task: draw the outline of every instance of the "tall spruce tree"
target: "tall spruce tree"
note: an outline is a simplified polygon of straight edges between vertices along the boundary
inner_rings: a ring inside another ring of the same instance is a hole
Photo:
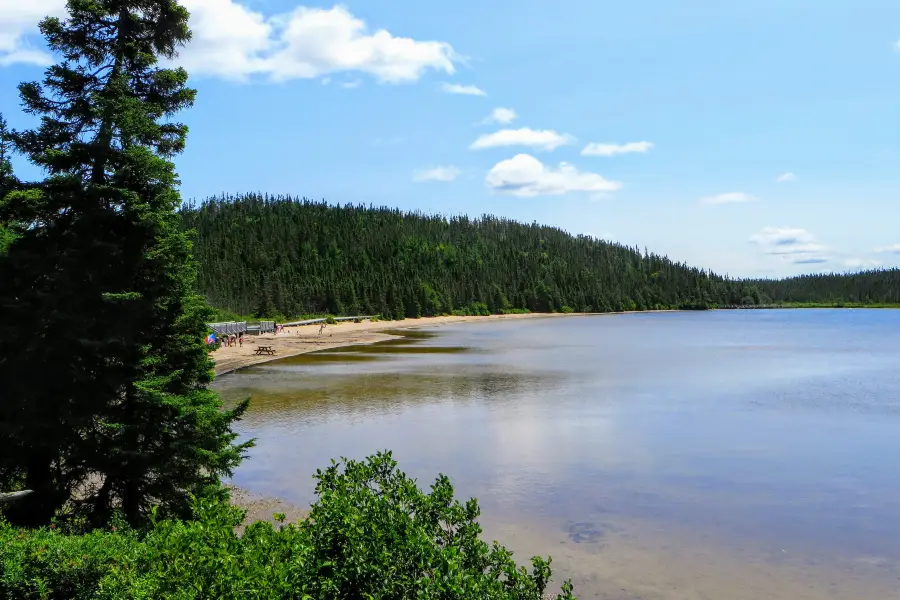
[[[13,191],[19,187],[19,183],[14,174],[10,158],[10,151],[9,132],[5,118],[0,113],[0,203],[9,192]],[[11,243],[13,235],[13,227],[0,219],[0,255],[5,254],[7,246]]]
[[[30,527],[46,524],[60,509],[77,511],[101,525],[114,509],[121,509],[132,524],[142,524],[154,504],[165,514],[186,515],[190,494],[218,488],[219,478],[238,464],[249,444],[236,444],[231,427],[247,405],[223,412],[215,393],[207,388],[212,379],[212,365],[204,338],[211,311],[194,290],[196,278],[189,235],[182,232],[175,212],[180,203],[174,166],[168,159],[183,149],[188,128],[170,119],[195,100],[184,70],[158,67],[158,58],[172,59],[189,38],[188,12],[174,0],[68,0],[68,19],[45,18],[39,25],[51,49],[63,59],[47,70],[43,82],[19,85],[24,109],[42,120],[38,129],[11,132],[12,146],[47,173],[46,180],[7,195],[0,206],[0,221],[19,224],[16,238],[0,262],[0,310],[7,328],[0,342],[0,487],[33,489],[34,496],[8,510],[8,519]]]

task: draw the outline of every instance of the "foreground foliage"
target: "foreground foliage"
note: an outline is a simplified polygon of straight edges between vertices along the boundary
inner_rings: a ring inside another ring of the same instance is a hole
[[[516,565],[510,552],[498,544],[489,545],[480,539],[479,508],[474,498],[463,504],[454,500],[452,484],[441,475],[426,494],[401,472],[388,452],[360,461],[340,462],[316,473],[318,499],[306,521],[281,527],[263,521],[250,525],[241,536],[234,534],[244,512],[217,500],[197,500],[193,521],[160,520],[146,533],[117,528],[74,536],[55,530],[26,531],[0,524],[0,599],[76,598],[80,600],[159,599],[184,600],[217,599],[404,599],[408,598],[540,600],[551,578],[550,559],[533,558],[530,571]],[[565,583],[557,599],[573,598],[571,584]]]
[[[224,413],[209,386],[213,366],[203,339],[212,313],[195,291],[196,274],[189,236],[182,231],[175,209],[181,204],[172,157],[183,149],[188,128],[174,120],[176,113],[194,102],[184,69],[159,68],[159,59],[171,59],[190,36],[187,11],[174,0],[69,0],[67,19],[45,18],[39,25],[51,51],[62,59],[47,70],[43,81],[18,86],[25,111],[40,119],[35,129],[2,133],[0,164],[0,247],[0,310],[5,328],[0,344],[0,490],[31,489],[35,494],[7,511],[9,520],[28,526],[45,525],[61,511],[85,516],[96,523],[106,522],[113,510],[121,510],[130,524],[141,524],[154,504],[165,514],[189,515],[189,494],[213,488],[241,459],[245,446],[235,445],[230,427],[245,406]],[[19,183],[8,171],[7,144],[47,174],[41,182]]]

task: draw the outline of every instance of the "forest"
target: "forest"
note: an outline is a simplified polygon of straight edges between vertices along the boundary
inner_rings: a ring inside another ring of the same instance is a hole
[[[521,310],[536,312],[584,312],[769,305],[775,303],[900,303],[900,270],[873,271],[848,275],[808,276],[779,280],[747,280],[731,279],[636,248],[582,236],[573,236],[557,228],[486,215],[479,219],[410,213],[389,207],[339,206],[288,196],[250,194],[214,198],[181,208],[183,228],[196,231],[194,254],[199,263],[199,291],[216,307],[240,315],[288,317],[309,314],[377,314],[394,319],[454,313],[482,314]]]

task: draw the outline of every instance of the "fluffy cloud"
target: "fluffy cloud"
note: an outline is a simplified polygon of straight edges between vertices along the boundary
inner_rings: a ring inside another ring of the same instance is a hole
[[[550,130],[533,130],[529,128],[521,128],[519,129],[505,129],[492,133],[479,136],[469,147],[474,150],[513,146],[525,146],[537,149],[550,151],[574,141],[573,137],[567,134],[563,134]]]
[[[455,166],[449,165],[447,166],[439,166],[424,170],[415,172],[413,176],[414,181],[421,182],[433,181],[448,182],[455,180],[459,176],[460,170]]]
[[[494,123],[506,125],[510,123],[518,117],[518,116],[514,109],[499,107],[494,109],[491,113],[483,122],[486,123]]]
[[[893,244],[891,245],[883,246],[873,249],[877,253],[891,253],[900,254],[900,244]]]
[[[448,42],[424,41],[395,36],[384,29],[370,31],[364,22],[339,5],[326,9],[299,6],[289,12],[267,16],[233,0],[182,0],[182,4],[191,12],[190,26],[194,35],[191,43],[181,51],[178,62],[192,74],[242,80],[252,76],[262,76],[278,81],[319,77],[335,73],[355,72],[369,74],[381,82],[396,83],[416,81],[429,69],[451,74],[455,72],[454,62],[458,57]],[[36,31],[36,23],[44,14],[64,14],[65,0],[33,0],[18,3],[6,0],[0,6],[0,63],[37,62],[35,52],[24,45],[24,35]]]
[[[805,229],[788,227],[779,228],[770,226],[764,228],[749,238],[750,242],[758,245],[765,254],[776,256],[795,264],[812,264],[828,262],[831,258],[826,254],[829,248],[816,242],[814,236]]]
[[[51,59],[48,53],[44,51],[41,40],[35,40],[42,45],[38,47],[31,46],[25,37],[37,33],[39,20],[47,16],[60,16],[65,14],[65,0],[30,0],[26,1],[4,0],[0,3],[0,65],[4,66],[15,63],[25,63],[43,66],[51,64]]]
[[[653,143],[646,141],[641,141],[622,144],[596,143],[589,143],[580,153],[585,156],[597,156],[610,157],[623,154],[632,153],[645,153],[654,147]]]
[[[445,93],[461,95],[483,96],[487,95],[485,91],[473,85],[469,85],[453,84],[444,82],[441,88]]]
[[[703,197],[699,199],[702,204],[716,205],[748,202],[756,199],[755,197],[749,194],[741,192],[730,192],[713,196]]]
[[[587,192],[595,194],[619,190],[622,186],[621,182],[610,181],[595,173],[581,172],[575,167],[563,162],[555,168],[548,166],[529,154],[519,154],[511,158],[504,160],[494,165],[485,178],[486,185],[496,193],[524,197],[563,195],[572,192]]]
[[[779,183],[786,182],[790,182],[796,180],[795,174],[791,172],[787,172],[778,176],[775,181]]]

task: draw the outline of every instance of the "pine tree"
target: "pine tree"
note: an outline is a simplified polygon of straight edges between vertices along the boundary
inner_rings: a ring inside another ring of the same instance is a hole
[[[0,205],[2,205],[3,200],[8,193],[18,188],[19,184],[14,174],[10,159],[10,152],[9,133],[7,124],[2,114],[0,114]],[[4,254],[13,237],[12,224],[7,223],[0,219],[0,255]]]
[[[39,128],[10,134],[13,147],[47,172],[45,181],[7,195],[0,209],[0,220],[24,224],[0,264],[0,311],[8,328],[0,339],[0,487],[27,487],[35,492],[28,503],[18,503],[7,513],[11,521],[32,527],[45,524],[62,509],[79,511],[99,525],[118,507],[133,525],[144,522],[152,505],[159,505],[163,514],[186,515],[189,494],[218,488],[219,478],[238,464],[248,444],[236,445],[231,426],[247,406],[221,412],[217,396],[209,388],[213,366],[203,339],[212,310],[195,294],[196,274],[189,235],[179,226],[177,178],[169,158],[183,149],[188,128],[170,119],[195,99],[184,70],[159,68],[158,58],[171,59],[190,36],[187,11],[174,0],[68,0],[69,19],[46,18],[39,24],[51,50],[64,58],[46,71],[43,83],[25,83],[18,86],[25,111],[42,119]]]

